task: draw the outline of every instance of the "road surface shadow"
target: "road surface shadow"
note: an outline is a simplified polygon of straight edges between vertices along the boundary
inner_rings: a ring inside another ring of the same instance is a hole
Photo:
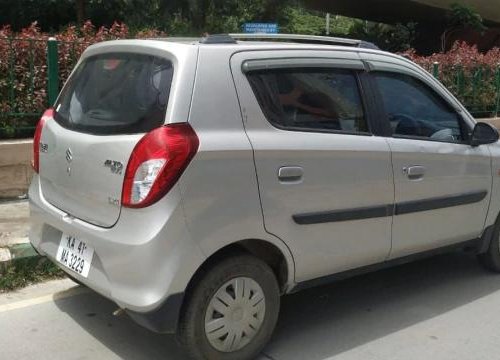
[[[175,341],[173,336],[153,333],[136,324],[125,314],[117,317],[111,314],[118,308],[116,304],[94,292],[90,291],[83,294],[55,301],[56,305],[73,319],[86,331],[122,359],[181,360],[187,360],[182,351]]]
[[[324,360],[423,321],[427,320],[500,290],[500,277],[483,270],[472,256],[456,253],[441,256],[376,272],[283,297],[280,317],[274,337],[263,353],[276,360]],[[154,359],[187,360],[171,336],[155,334],[138,326],[126,316],[113,317],[112,312],[117,308],[112,302],[92,292],[56,301],[57,306],[71,317],[84,329],[122,359]]]
[[[301,292],[283,298],[279,322],[274,337],[264,352],[274,359],[299,360],[297,359],[320,360],[327,359],[416,324],[438,316],[500,290],[500,275],[493,274],[483,269],[473,256],[462,253],[452,253],[384,270]]]

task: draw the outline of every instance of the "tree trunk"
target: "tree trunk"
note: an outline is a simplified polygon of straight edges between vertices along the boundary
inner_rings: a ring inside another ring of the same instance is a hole
[[[76,8],[77,22],[80,26],[84,23],[85,19],[85,0],[76,0]]]

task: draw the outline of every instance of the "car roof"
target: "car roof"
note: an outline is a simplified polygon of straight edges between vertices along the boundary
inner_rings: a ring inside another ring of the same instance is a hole
[[[217,34],[204,37],[171,37],[150,39],[154,40],[186,45],[202,47],[215,47],[219,46],[226,49],[230,48],[235,51],[268,50],[334,50],[370,53],[385,56],[394,60],[398,60],[415,65],[412,61],[400,55],[381,50],[374,44],[361,40],[311,35],[291,34]],[[212,41],[207,41],[207,39],[212,39]]]
[[[216,34],[203,37],[172,37],[149,39],[153,40],[200,47],[213,47],[220,46],[225,49],[230,48],[236,51],[247,50],[299,50],[303,49],[316,50],[337,50],[374,53],[399,59],[403,59],[410,63],[409,60],[401,56],[379,49],[375,44],[361,40],[335,37],[296,34]]]
[[[414,66],[417,65],[410,60],[402,56],[381,50],[374,44],[359,40],[333,37],[294,34],[216,34],[203,37],[173,37],[142,39],[113,40],[95,44],[90,47],[95,49],[109,46],[125,44],[130,45],[134,44],[138,45],[142,45],[146,42],[153,43],[169,43],[178,48],[187,47],[210,48],[224,50],[232,52],[242,51],[263,50],[335,50],[340,51],[377,54],[383,56],[389,61],[410,63]]]

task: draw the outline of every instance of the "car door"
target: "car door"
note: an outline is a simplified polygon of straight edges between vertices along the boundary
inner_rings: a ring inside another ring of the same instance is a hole
[[[490,152],[487,146],[472,147],[468,144],[474,123],[456,101],[432,79],[418,71],[400,66],[392,66],[385,62],[370,61],[371,75],[381,100],[381,104],[386,114],[388,134],[388,142],[391,149],[395,186],[395,204],[392,235],[392,247],[390,258],[396,258],[474,239],[482,233],[489,203],[492,179]]]
[[[394,192],[389,148],[385,138],[372,135],[374,119],[370,117],[369,104],[363,101],[360,80],[364,73],[364,66],[355,53],[330,51],[281,51],[242,52],[233,56],[231,64],[242,112],[245,129],[252,144],[266,230],[285,241],[294,255],[297,282],[304,281],[349,269],[382,261],[388,256],[391,245],[391,220]]]

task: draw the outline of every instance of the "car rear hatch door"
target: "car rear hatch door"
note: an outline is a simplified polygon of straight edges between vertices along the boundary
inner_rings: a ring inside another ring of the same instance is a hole
[[[48,121],[44,130],[42,143],[48,144],[48,153],[40,157],[40,181],[43,194],[47,201],[70,215],[100,226],[108,227],[113,225],[119,217],[121,193],[123,182],[124,167],[137,141],[136,137],[124,136],[102,137],[74,132],[63,128],[55,122]]]
[[[171,91],[175,91],[173,77],[178,58],[162,54],[158,49],[137,50],[137,46],[120,46],[114,51],[108,47],[96,54],[84,56],[68,81],[54,107],[54,119],[46,122],[40,143],[40,183],[43,196],[48,202],[72,216],[102,227],[112,227],[120,216],[123,181],[128,160],[136,144],[145,133],[168,122],[167,110]]]

